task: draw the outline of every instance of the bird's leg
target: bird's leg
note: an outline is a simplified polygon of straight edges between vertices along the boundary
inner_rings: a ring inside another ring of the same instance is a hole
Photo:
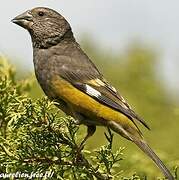
[[[96,126],[92,125],[88,125],[87,128],[87,134],[80,144],[77,150],[76,162],[80,161],[84,158],[82,158],[82,154],[80,153],[81,151],[84,147],[85,143],[89,137],[90,137],[94,134],[96,130]]]
[[[92,125],[88,125],[87,128],[87,134],[80,144],[78,148],[78,155],[79,153],[84,147],[85,143],[89,137],[90,137],[94,134],[96,130],[96,126]]]

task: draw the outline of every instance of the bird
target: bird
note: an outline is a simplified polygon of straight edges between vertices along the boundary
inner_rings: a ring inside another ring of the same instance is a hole
[[[84,51],[82,49],[74,37],[72,29],[69,23],[61,14],[54,10],[46,7],[35,7],[34,9],[28,10],[12,19],[12,22],[26,29],[30,34],[32,42],[33,52],[33,60],[36,77],[42,89],[49,99],[58,102],[58,108],[59,108],[68,115],[72,116],[77,124],[82,124],[87,126],[87,134],[81,144],[81,146],[96,132],[96,126],[104,126],[109,128],[123,137],[137,145],[147,156],[151,158],[167,179],[174,180],[174,178],[171,173],[160,159],[151,148],[148,144],[139,128],[137,123],[140,123],[148,129],[150,129],[144,119],[137,115],[131,107],[115,88],[110,84]]]

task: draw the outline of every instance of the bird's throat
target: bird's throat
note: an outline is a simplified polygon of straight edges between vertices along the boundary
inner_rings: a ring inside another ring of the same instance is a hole
[[[47,49],[60,43],[63,41],[75,41],[75,39],[73,35],[73,33],[70,28],[66,33],[53,36],[46,37],[42,36],[37,36],[31,32],[30,32],[32,39],[33,48],[46,49]]]

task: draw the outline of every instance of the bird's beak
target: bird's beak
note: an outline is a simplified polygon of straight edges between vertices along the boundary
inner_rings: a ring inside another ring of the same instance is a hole
[[[27,11],[17,16],[13,19],[11,21],[14,23],[19,25],[20,26],[21,26],[26,29],[29,29],[30,27],[33,23],[33,17],[31,13],[29,12],[31,11]]]

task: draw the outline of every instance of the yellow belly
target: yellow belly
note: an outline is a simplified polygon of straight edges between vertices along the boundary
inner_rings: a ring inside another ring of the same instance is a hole
[[[107,121],[115,121],[115,122],[120,124],[124,129],[128,129],[129,127],[138,131],[137,127],[135,125],[128,117],[121,113],[107,106],[100,103],[88,95],[79,90],[65,80],[59,77],[57,77],[52,80],[52,87],[55,94],[65,101],[71,107],[76,111],[81,113],[90,118],[91,120],[98,121],[105,125]]]

